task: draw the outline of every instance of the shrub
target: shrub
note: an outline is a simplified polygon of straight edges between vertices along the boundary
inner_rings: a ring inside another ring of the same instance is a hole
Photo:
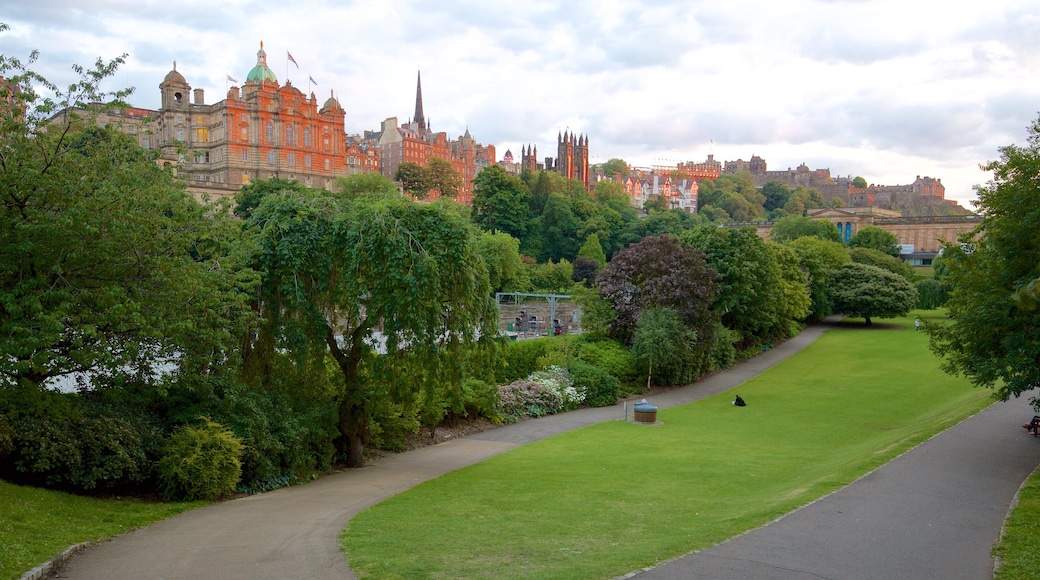
[[[451,404],[451,411],[452,415],[460,418],[464,417],[471,418],[482,416],[495,421],[501,421],[499,390],[495,387],[481,380],[473,378],[466,378],[459,385],[457,399]]]
[[[13,438],[13,431],[5,415],[0,414],[0,460],[6,456],[14,449]]]
[[[603,407],[615,404],[619,398],[620,386],[620,381],[604,369],[598,367],[578,359],[573,359],[569,369],[575,388],[585,393],[585,404],[591,407]]]
[[[157,467],[164,497],[168,500],[214,500],[233,491],[241,476],[241,464],[240,459],[243,449],[242,441],[229,430],[208,418],[202,418],[201,424],[194,426],[183,426],[171,436],[164,454]]]
[[[526,380],[518,380],[499,388],[503,417],[506,422],[513,422],[527,415],[537,417],[555,413],[563,408],[563,400],[560,394],[540,383]]]
[[[502,384],[523,378],[538,370],[538,359],[548,352],[559,349],[559,340],[555,337],[548,337],[544,338],[521,340],[509,342],[505,350],[505,363],[496,369],[495,381]]]
[[[605,370],[616,378],[623,384],[634,384],[639,383],[634,356],[623,346],[619,343],[611,340],[594,341],[578,340],[575,345],[574,354],[578,359]]]
[[[12,449],[10,465],[15,471],[10,476],[22,482],[76,491],[131,489],[151,475],[150,458],[146,452],[141,433],[126,420],[112,416],[51,417],[22,417],[12,423]]]
[[[528,376],[527,380],[539,383],[547,389],[551,389],[561,396],[562,402],[561,410],[565,411],[579,408],[585,402],[585,391],[575,386],[568,370],[559,366],[552,366],[542,371],[537,371]]]

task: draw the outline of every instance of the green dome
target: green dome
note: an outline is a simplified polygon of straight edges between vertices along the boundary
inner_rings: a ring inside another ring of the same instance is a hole
[[[260,49],[257,54],[257,64],[249,72],[246,79],[246,83],[261,83],[267,81],[277,83],[277,78],[271,69],[267,66],[266,57],[266,53],[263,49],[263,44],[261,40]]]

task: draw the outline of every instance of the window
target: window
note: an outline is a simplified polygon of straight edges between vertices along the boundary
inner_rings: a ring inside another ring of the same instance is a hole
[[[244,149],[243,151],[242,149],[242,161],[244,162],[248,162],[249,160],[249,151]]]
[[[248,174],[244,173],[242,173],[242,184],[247,186],[250,182]]]
[[[267,142],[272,143],[274,142],[275,136],[274,127],[273,123],[269,121],[266,126],[266,138]]]
[[[331,163],[330,159],[325,159],[324,162],[324,166],[325,170],[330,170],[331,168]]]
[[[243,112],[240,116],[240,120],[242,123],[246,123],[248,119],[246,114],[244,113]]]
[[[204,143],[209,141],[209,130],[205,128],[199,128],[196,132],[196,141]]]
[[[176,118],[176,123],[178,124],[182,124],[183,122],[183,116],[181,115],[177,115]],[[178,96],[179,98],[179,93]]]
[[[176,136],[176,140],[179,141],[183,141],[184,139],[184,134],[183,129],[177,129]]]
[[[134,125],[129,125],[127,128],[128,133],[132,134],[136,133],[136,126]]]
[[[271,165],[275,164],[275,153],[272,149],[272,151],[268,151],[267,158],[267,163]]]
[[[202,116],[196,116],[196,123],[200,124],[204,123],[204,117]]]
[[[308,126],[304,128],[303,137],[304,143],[303,143],[305,147],[311,147],[311,134],[310,127]]]
[[[304,156],[304,166],[308,168],[312,167],[312,159],[311,155],[308,154]]]
[[[324,140],[324,151],[328,151],[330,147],[330,141],[329,137],[325,137]]]
[[[295,167],[295,160],[296,162],[295,153],[290,151],[287,155],[287,165],[291,167]]]
[[[208,152],[204,152],[198,151],[200,152],[195,152],[194,157],[194,162],[200,164],[205,163],[209,163],[210,157]]]
[[[286,145],[295,145],[295,130],[293,124],[286,124]]]
[[[150,139],[147,137],[143,137],[141,140],[141,145],[143,149],[150,149]]]
[[[244,142],[248,141],[248,128],[244,127],[241,127],[240,132],[240,140]]]

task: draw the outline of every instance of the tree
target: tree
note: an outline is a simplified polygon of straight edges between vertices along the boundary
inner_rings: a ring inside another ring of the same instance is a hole
[[[640,315],[636,326],[632,349],[633,356],[645,365],[647,376],[647,390],[653,381],[655,368],[657,372],[657,384],[672,384],[683,383],[696,378],[687,369],[692,366],[689,359],[696,343],[696,332],[685,327],[678,314],[673,310],[667,308],[653,307],[643,311]]]
[[[359,173],[345,177],[337,178],[337,188],[340,195],[349,198],[355,198],[361,195],[370,194],[392,195],[398,192],[398,188],[395,183],[379,173]]]
[[[609,179],[613,179],[618,176],[623,178],[628,176],[629,172],[629,166],[627,162],[622,159],[616,158],[612,158],[603,164],[602,168],[605,174]]]
[[[573,259],[579,249],[577,241],[577,231],[580,224],[572,209],[574,203],[570,198],[554,193],[549,196],[542,214],[538,219],[536,232],[541,236],[543,241],[542,250],[538,256],[539,260],[544,261],[550,260]]]
[[[762,188],[762,193],[765,199],[764,208],[767,212],[785,207],[791,196],[791,191],[785,184],[776,181],[772,181],[765,184]]]
[[[427,169],[416,163],[407,161],[399,164],[394,176],[394,180],[400,182],[403,190],[407,194],[418,200],[422,200],[426,198],[432,186],[432,181]]]
[[[908,280],[912,281],[916,274],[914,268],[904,261],[898,258],[874,249],[863,247],[854,247],[849,252],[849,256],[853,262],[871,265],[884,269],[904,277]]]
[[[999,148],[1000,158],[983,166],[984,170],[993,172],[993,180],[984,186],[977,186],[978,200],[974,203],[983,220],[975,231],[961,237],[958,244],[947,244],[942,253],[942,277],[936,269],[937,277],[950,288],[950,297],[946,304],[950,317],[948,322],[930,325],[933,352],[944,359],[941,367],[948,373],[966,375],[974,385],[993,389],[1002,401],[1027,392],[1040,385],[1040,313],[1034,299],[1037,287],[1040,238],[1036,235],[1040,216],[1040,117],[1029,124],[1026,146],[1011,145]],[[1031,399],[1034,406],[1040,405],[1040,398]]]
[[[668,308],[676,312],[685,326],[697,333],[699,350],[712,346],[715,336],[714,322],[719,319],[711,307],[719,291],[718,275],[707,266],[703,252],[680,242],[677,237],[669,235],[647,237],[638,243],[618,251],[608,265],[597,278],[601,295],[612,304],[615,316],[610,325],[611,335],[631,345],[637,321],[642,311],[655,306]]]
[[[595,261],[580,255],[575,258],[573,265],[573,272],[572,279],[576,282],[580,282],[590,289],[601,266]]]
[[[526,185],[515,176],[508,175],[500,165],[490,165],[482,170],[474,180],[471,220],[483,229],[492,232],[502,231],[518,239],[524,239],[530,224],[529,203],[531,195]]]
[[[812,236],[798,238],[786,244],[797,253],[799,267],[807,273],[811,302],[810,307],[809,320],[819,320],[831,314],[832,310],[830,299],[830,287],[832,274],[842,266],[851,261],[848,249],[841,243]]]
[[[739,333],[743,348],[784,338],[791,334],[794,322],[807,317],[810,301],[805,276],[797,267],[795,257],[786,249],[761,239],[754,228],[721,228],[708,225],[684,232],[680,239],[706,254],[706,264],[718,273],[720,291],[714,302],[714,307],[726,327]]]
[[[462,186],[462,178],[458,171],[455,170],[449,162],[438,158],[431,158],[426,172],[429,185],[432,190],[436,190],[442,198],[454,199],[458,197],[459,192]]]
[[[234,195],[235,203],[233,211],[234,215],[243,219],[248,219],[253,211],[265,197],[273,193],[285,191],[301,191],[305,189],[302,184],[294,180],[288,180],[276,177],[274,178],[257,180],[243,187]]]
[[[584,257],[594,261],[601,267],[607,264],[606,256],[602,248],[598,235],[594,233],[589,235],[584,243],[578,252],[578,256]]]
[[[867,182],[864,178],[860,176],[856,176],[851,182],[853,186],[859,188],[864,189],[868,186]]]
[[[794,215],[781,218],[775,222],[770,232],[770,239],[779,242],[784,242],[807,236],[814,236],[826,240],[841,242],[841,236],[835,224],[825,220],[815,220],[811,218],[799,215]]]
[[[476,241],[476,250],[483,260],[487,268],[490,285],[493,291],[503,291],[512,285],[517,278],[523,266],[519,250],[519,241],[505,233],[498,233],[482,232]]]
[[[872,325],[871,318],[892,318],[905,315],[916,306],[918,296],[915,288],[906,278],[875,266],[850,262],[838,269],[833,275],[830,288],[834,311],[853,317],[864,317],[866,326]]]
[[[849,246],[854,248],[859,247],[873,249],[894,257],[898,257],[900,253],[900,248],[898,244],[898,239],[894,234],[876,226],[866,226],[858,231],[848,241]]]
[[[142,149],[130,138],[112,129],[96,128],[92,108],[76,108],[85,103],[111,103],[99,107],[122,106],[118,99],[127,93],[101,93],[98,85],[114,73],[122,58],[90,68],[76,67],[81,79],[65,90],[55,87],[14,58],[0,58],[0,140],[0,386],[39,392],[51,378],[77,373],[89,374],[96,386],[115,376],[153,377],[159,365],[178,367],[171,380],[216,373],[233,359],[247,313],[246,300],[255,277],[242,264],[240,230],[230,224],[227,207],[208,208],[198,204],[168,172],[157,166],[153,153]]]
[[[489,346],[496,333],[496,316],[484,263],[478,254],[469,226],[439,205],[415,203],[398,196],[362,196],[355,200],[341,200],[317,190],[310,195],[292,194],[270,196],[258,207],[248,225],[258,232],[260,244],[254,261],[263,275],[259,296],[265,316],[265,325],[250,346],[250,356],[261,359],[279,350],[291,351],[299,361],[329,355],[342,376],[338,423],[349,467],[363,465],[365,445],[371,440],[372,393],[367,390],[365,376],[384,377],[385,393],[393,403],[407,405],[420,394],[458,383],[467,366],[468,354],[474,347]]]

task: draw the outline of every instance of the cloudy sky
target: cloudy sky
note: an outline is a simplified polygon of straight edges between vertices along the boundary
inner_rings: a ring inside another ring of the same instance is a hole
[[[1040,4],[1034,0],[995,0],[951,3],[943,0],[758,0],[696,1],[558,0],[503,3],[480,0],[297,0],[293,1],[4,0],[0,20],[12,28],[0,34],[0,54],[24,58],[33,48],[41,51],[35,69],[62,85],[72,81],[71,65],[127,54],[126,63],[105,88],[136,87],[131,103],[146,108],[159,107],[158,85],[174,63],[193,88],[205,88],[207,103],[223,99],[229,75],[241,81],[254,64],[261,40],[275,75],[305,90],[310,76],[319,84],[310,88],[323,100],[333,91],[347,111],[346,126],[350,134],[377,129],[386,116],[408,121],[414,109],[416,71],[422,70],[424,111],[433,128],[455,138],[468,128],[477,140],[517,154],[523,144],[537,145],[540,157],[554,155],[557,133],[567,130],[588,135],[593,163],[619,157],[637,166],[704,160],[709,153],[722,161],[761,155],[772,169],[795,167],[829,168],[832,175],[861,175],[874,184],[905,184],[920,175],[942,178],[948,197],[965,203],[974,198],[973,186],[989,179],[978,164],[996,158],[998,146],[1025,143],[1026,127],[1040,112]],[[300,68],[286,61],[290,52]]]

